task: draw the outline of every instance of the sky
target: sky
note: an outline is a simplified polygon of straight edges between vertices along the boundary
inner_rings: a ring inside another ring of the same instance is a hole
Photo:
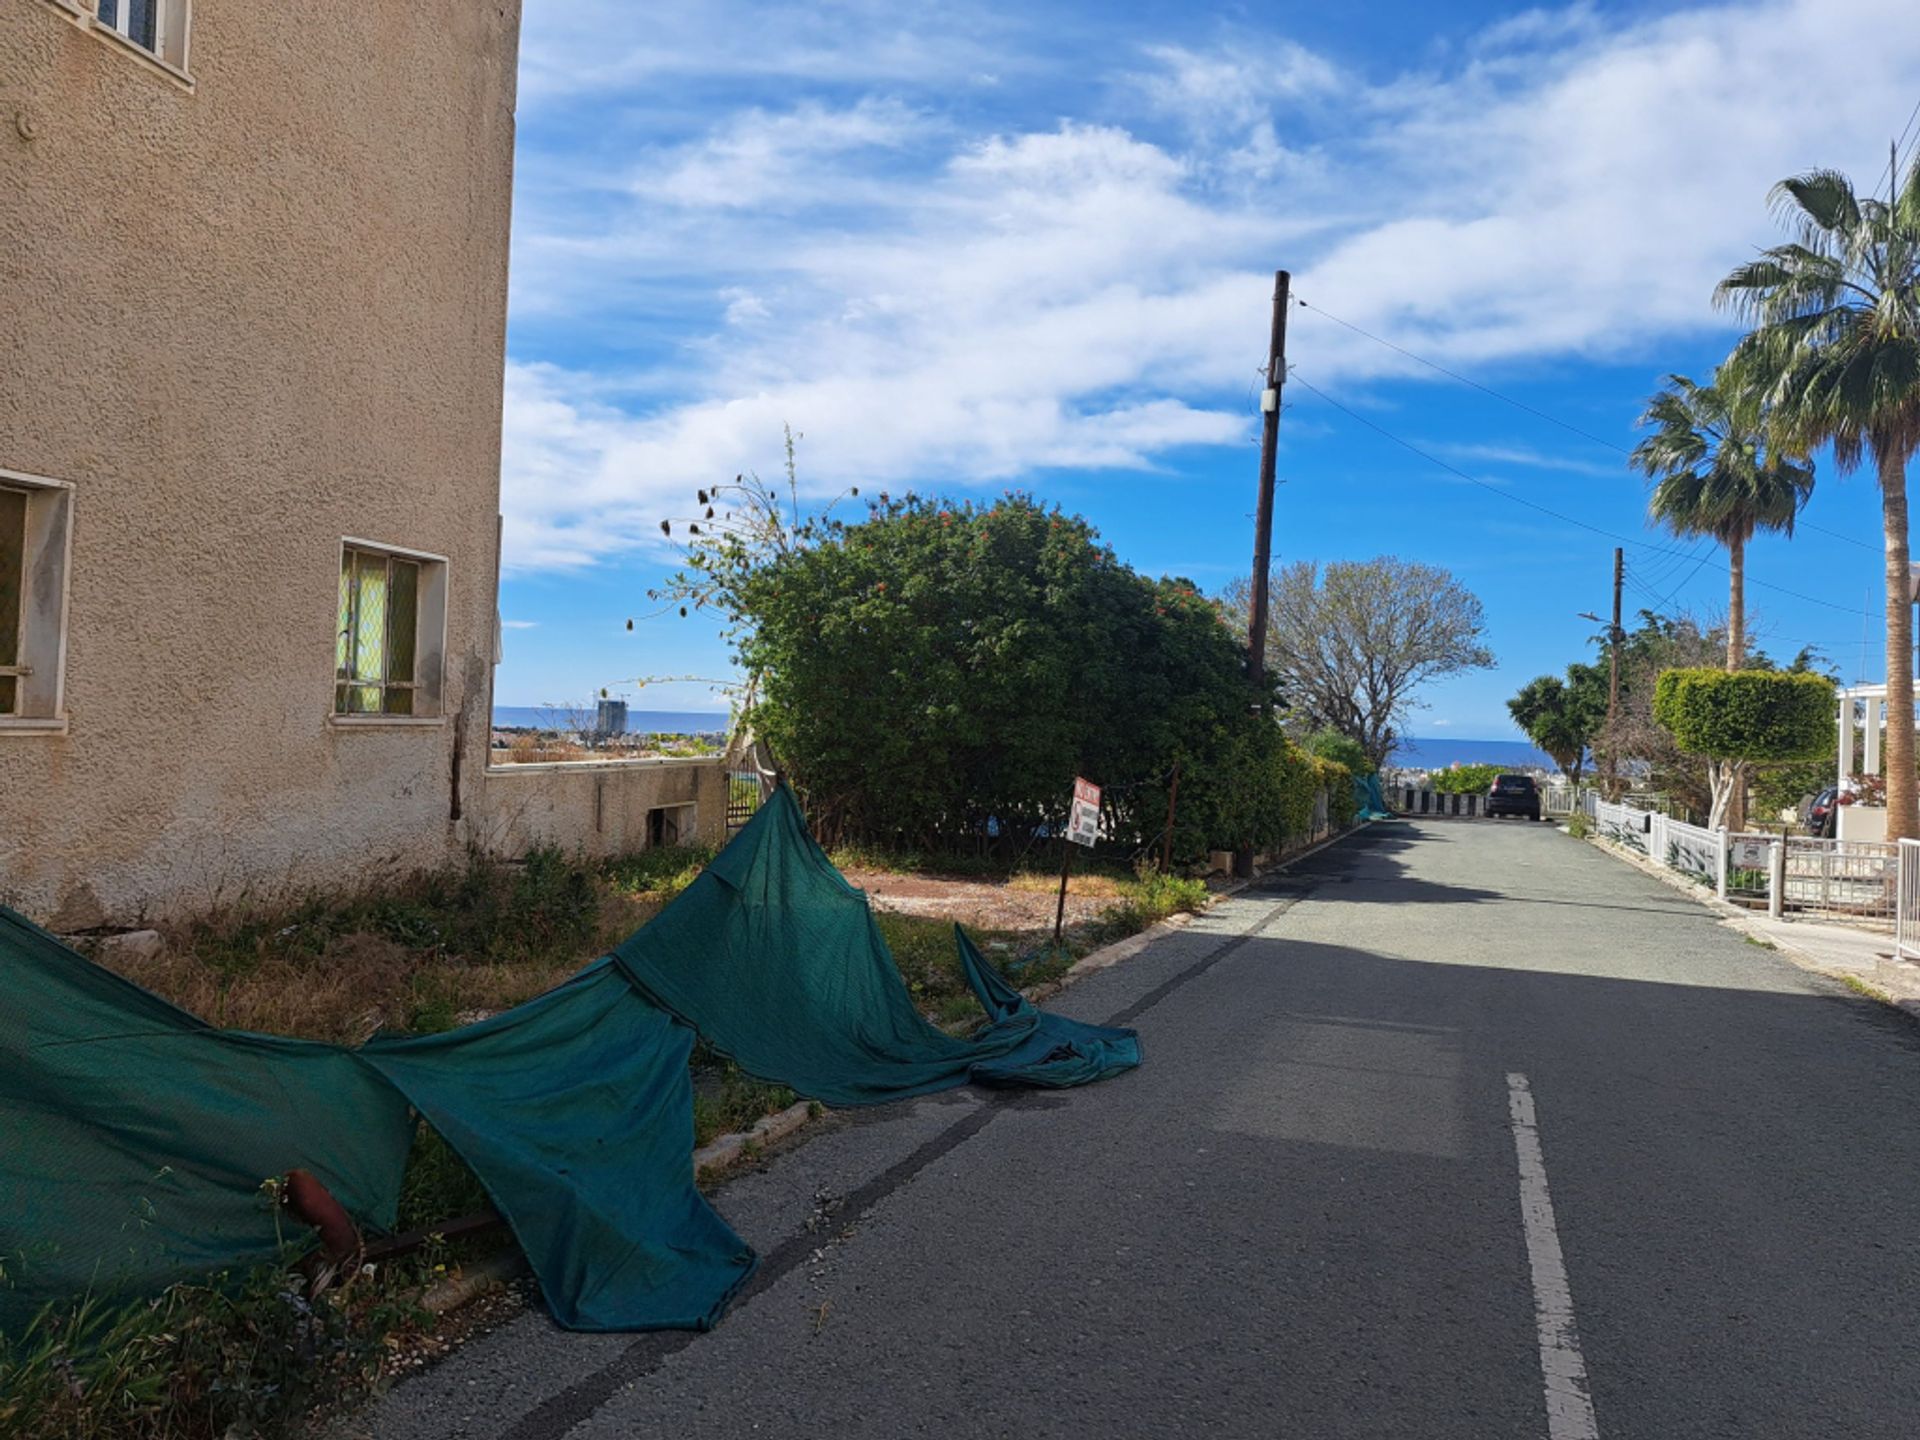
[[[1274,527],[1276,563],[1398,555],[1445,566],[1482,600],[1496,667],[1435,683],[1410,733],[1515,739],[1503,702],[1529,678],[1586,657],[1609,599],[1613,546],[1627,542],[1626,609],[1724,613],[1727,570],[1715,550],[1646,527],[1646,483],[1624,465],[1645,400],[1669,371],[1706,378],[1739,331],[1710,301],[1716,279],[1783,235],[1767,200],[1775,181],[1820,165],[1884,189],[1890,145],[1920,104],[1920,31],[1907,0],[1798,0],[1702,6],[1433,4],[975,3],[652,4],[527,0],[522,36],[502,480],[504,653],[497,704],[574,704],[605,690],[645,709],[725,709],[726,648],[709,621],[655,615],[645,592],[676,564],[658,522],[694,516],[694,489],[746,470],[777,478],[790,425],[804,491],[823,503],[850,485],[986,498],[1018,488],[1088,517],[1128,564],[1218,590],[1250,568],[1261,382],[1276,268],[1294,276]],[[1748,554],[1750,624],[1769,652],[1818,645],[1846,678],[1881,678],[1879,499],[1870,474],[1843,476],[1821,455],[1815,495],[1794,538],[1758,538]]]

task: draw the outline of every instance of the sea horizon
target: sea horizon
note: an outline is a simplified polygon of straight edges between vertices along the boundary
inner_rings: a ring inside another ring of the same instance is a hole
[[[1431,736],[1403,736],[1389,759],[1390,765],[1411,769],[1441,769],[1456,764],[1491,764],[1558,771],[1557,763],[1527,740]],[[731,716],[725,711],[647,710],[629,708],[626,733],[698,735],[727,732]],[[591,709],[568,705],[495,705],[492,720],[493,727],[563,730],[593,723]]]
[[[1459,737],[1408,737],[1400,738],[1388,760],[1389,765],[1410,769],[1438,770],[1457,764],[1488,764],[1559,771],[1558,763],[1530,742],[1518,739],[1500,740]]]
[[[672,734],[695,735],[727,732],[731,716],[723,711],[643,710],[629,707],[625,734]],[[492,727],[566,730],[592,725],[596,707],[567,704],[527,706],[495,704],[492,713]]]

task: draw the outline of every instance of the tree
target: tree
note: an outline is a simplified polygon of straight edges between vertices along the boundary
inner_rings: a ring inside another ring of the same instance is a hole
[[[1730,561],[1726,669],[1740,669],[1745,653],[1744,555],[1747,542],[1761,529],[1790,534],[1796,517],[1812,493],[1813,469],[1808,463],[1778,454],[1767,445],[1760,391],[1733,367],[1723,366],[1712,385],[1700,386],[1681,374],[1668,375],[1668,385],[1653,397],[1640,423],[1654,430],[1635,447],[1629,462],[1656,483],[1649,504],[1651,516],[1681,538],[1709,537],[1725,547]]]
[[[1362,744],[1334,729],[1322,729],[1308,736],[1304,743],[1306,750],[1315,757],[1333,761],[1346,767],[1353,776],[1362,778],[1374,772],[1375,768]]]
[[[1916,783],[1906,467],[1920,445],[1920,158],[1917,154],[1888,200],[1860,197],[1844,173],[1820,169],[1780,183],[1771,197],[1795,227],[1796,238],[1735,269],[1716,288],[1716,302],[1733,308],[1756,326],[1734,350],[1733,361],[1765,384],[1770,422],[1791,449],[1802,454],[1829,443],[1842,474],[1872,460],[1881,495],[1885,556],[1887,826],[1888,839],[1920,836],[1920,784]]]
[[[1568,667],[1566,681],[1548,674],[1534,678],[1507,702],[1510,715],[1536,746],[1548,754],[1575,785],[1579,784],[1586,752],[1604,722],[1607,697],[1607,677],[1596,667],[1576,663]]]
[[[1825,677],[1809,673],[1749,670],[1732,672],[1699,668],[1666,670],[1658,678],[1654,697],[1654,717],[1671,732],[1682,750],[1707,759],[1712,795],[1709,827],[1721,827],[1735,787],[1746,767],[1811,759],[1821,756],[1834,723],[1834,688]]]
[[[1428,783],[1433,790],[1442,794],[1481,794],[1487,792],[1501,773],[1506,773],[1502,767],[1489,763],[1457,764],[1431,773]]]
[[[747,547],[696,572],[724,576],[723,612],[735,618],[736,651],[754,697],[748,716],[801,794],[823,838],[922,849],[980,848],[995,834],[1003,851],[1057,829],[1077,773],[1106,786],[1105,834],[1137,848],[1159,836],[1173,767],[1180,765],[1176,847],[1185,854],[1247,839],[1265,848],[1291,823],[1312,765],[1249,700],[1243,646],[1216,608],[1187,581],[1148,579],[1121,563],[1085,520],[1012,493],[991,506],[882,495],[861,523],[824,522],[800,545]]]
[[[1287,705],[1307,728],[1330,727],[1360,743],[1373,767],[1384,763],[1399,738],[1422,685],[1452,673],[1494,665],[1485,644],[1481,602],[1444,568],[1384,555],[1368,561],[1290,564],[1273,573],[1267,660]],[[1244,617],[1249,586],[1243,581],[1230,588],[1225,603]]]

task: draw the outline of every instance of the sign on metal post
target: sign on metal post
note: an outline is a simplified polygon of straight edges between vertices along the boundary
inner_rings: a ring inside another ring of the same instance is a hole
[[[1092,848],[1097,842],[1101,788],[1076,776],[1067,826],[1063,838],[1070,843]],[[1064,911],[1071,865],[1071,850],[1067,844],[1062,845],[1062,868],[1054,934],[1055,947],[1061,943],[1064,923]]]
[[[1091,849],[1097,841],[1101,788],[1081,778],[1076,778],[1066,835],[1067,840]]]

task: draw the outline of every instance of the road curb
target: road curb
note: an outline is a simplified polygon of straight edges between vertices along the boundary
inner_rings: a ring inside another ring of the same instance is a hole
[[[746,1130],[721,1135],[693,1153],[693,1164],[696,1178],[717,1176],[763,1147],[775,1143],[799,1130],[811,1119],[825,1116],[829,1112],[816,1101],[802,1100],[783,1110],[764,1117]]]
[[[472,1301],[501,1288],[511,1281],[528,1272],[528,1264],[523,1253],[515,1247],[483,1258],[462,1268],[459,1274],[435,1283],[421,1294],[421,1307],[435,1315],[444,1315]]]

